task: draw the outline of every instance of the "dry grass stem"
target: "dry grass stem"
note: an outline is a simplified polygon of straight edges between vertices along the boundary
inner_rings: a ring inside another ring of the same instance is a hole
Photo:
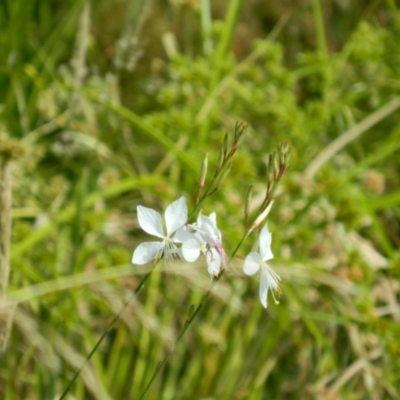
[[[10,251],[11,229],[11,224],[12,218],[11,214],[12,194],[12,184],[11,161],[6,157],[1,155],[0,174],[0,302],[4,300],[6,296],[6,290],[8,285],[10,272]],[[11,307],[0,311],[0,354],[4,352],[7,346],[8,341],[11,329],[13,310]]]

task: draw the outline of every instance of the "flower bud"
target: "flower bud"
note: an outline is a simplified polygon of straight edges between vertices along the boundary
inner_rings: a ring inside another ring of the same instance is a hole
[[[200,176],[199,183],[199,188],[203,188],[204,186],[207,173],[208,165],[208,153],[206,153],[206,155],[204,159],[202,164]]]
[[[225,169],[223,171],[219,177],[216,184],[216,189],[219,189],[223,181],[229,173],[232,167],[232,163],[229,163]]]
[[[271,209],[273,202],[272,200],[265,209],[259,215],[256,219],[253,225],[252,230],[253,230],[256,228],[258,228],[268,215]]]

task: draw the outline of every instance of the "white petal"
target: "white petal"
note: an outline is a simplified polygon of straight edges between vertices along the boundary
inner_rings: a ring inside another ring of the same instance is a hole
[[[216,249],[212,248],[211,250],[206,251],[205,255],[208,266],[208,271],[211,275],[215,276],[219,275],[220,271],[221,262],[221,258]]]
[[[137,209],[138,221],[142,229],[146,232],[150,234],[161,238],[165,237],[163,230],[162,224],[162,220],[160,214],[152,209],[142,206],[138,206]]]
[[[280,277],[266,264],[264,263],[261,267],[260,287],[259,292],[260,299],[263,306],[267,309],[267,300],[269,288],[274,291],[278,289]]]
[[[200,238],[201,241],[213,246],[215,241],[214,241],[212,236],[207,228],[207,224],[203,224],[202,227],[197,229],[196,236]]]
[[[259,294],[260,300],[264,308],[267,308],[267,301],[269,288],[270,286],[267,272],[265,268],[261,268],[261,274],[260,281]]]
[[[181,196],[181,198],[177,200],[168,206],[165,212],[165,219],[166,223],[167,235],[170,236],[177,230],[183,226],[186,222],[188,217],[188,211],[185,198]]]
[[[173,241],[176,243],[182,243],[186,241],[187,240],[194,238],[194,234],[190,232],[185,228],[187,227],[183,227],[179,229],[178,230],[175,235],[174,234]]]
[[[248,275],[253,275],[259,270],[260,266],[261,258],[260,254],[256,253],[257,252],[252,252],[246,257],[243,268],[245,274]]]
[[[197,260],[200,254],[200,244],[198,240],[192,238],[184,242],[181,248],[182,254],[184,259],[189,262],[193,262]]]
[[[217,227],[216,217],[216,213],[214,212],[210,214],[209,217],[215,227]]]
[[[208,216],[201,216],[201,224],[203,225],[207,225],[207,229],[211,231],[215,230],[216,228],[216,220],[215,213],[212,214],[214,214],[214,218],[212,218]]]
[[[133,264],[143,265],[152,260],[156,257],[157,253],[162,249],[163,245],[161,242],[144,242],[139,245],[135,250],[133,254],[132,261]]]
[[[217,243],[215,247],[215,249],[219,255],[221,259],[221,262],[225,267],[227,262],[227,257],[224,249],[221,243]]]
[[[213,226],[213,223],[210,217],[206,216],[202,214],[202,211],[200,211],[198,215],[197,222],[197,228],[203,229],[203,225],[208,224],[212,226]]]
[[[263,229],[261,231],[259,237],[260,253],[263,261],[267,261],[273,258],[273,254],[271,250],[271,246],[272,238],[271,232],[268,230],[268,226],[266,224]]]
[[[197,228],[198,233],[201,235],[205,242],[212,246],[215,246],[216,244],[221,242],[221,236],[220,232],[216,227],[214,223],[210,217],[199,215],[198,221]]]
[[[200,210],[198,214],[197,222],[201,221],[201,220],[203,216],[202,210]]]

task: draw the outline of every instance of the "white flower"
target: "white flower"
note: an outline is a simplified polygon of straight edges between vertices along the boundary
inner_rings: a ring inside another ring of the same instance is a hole
[[[162,239],[160,242],[145,242],[140,244],[135,250],[132,259],[132,263],[142,265],[154,259],[161,259],[163,256],[167,261],[176,256],[182,256],[175,243],[180,241],[172,235],[186,223],[188,216],[188,212],[185,198],[182,197],[177,200],[168,206],[165,212],[166,235],[164,232],[161,215],[152,209],[142,206],[137,206],[138,221],[142,229],[146,232]]]
[[[253,275],[260,269],[261,274],[260,281],[259,297],[264,308],[267,308],[267,298],[269,289],[271,289],[273,297],[276,303],[278,303],[273,293],[279,291],[279,285],[280,277],[268,265],[265,261],[271,260],[273,256],[271,249],[271,243],[272,237],[267,225],[261,230],[259,237],[259,245],[260,253],[256,252],[252,252],[246,257],[243,268],[246,275]]]
[[[213,276],[218,276],[221,270],[221,264],[225,266],[226,260],[226,256],[222,244],[222,240],[221,233],[217,227],[216,222],[216,214],[214,212],[208,216],[204,216],[200,212],[196,223],[188,226],[188,229],[192,230],[193,233],[186,231],[186,234],[179,233],[180,238],[183,238],[182,253],[184,259],[189,262],[192,262],[198,259],[201,251],[206,258],[209,273]]]

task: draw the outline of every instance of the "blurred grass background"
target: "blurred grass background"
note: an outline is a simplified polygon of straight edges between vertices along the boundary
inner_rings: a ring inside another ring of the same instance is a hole
[[[292,151],[291,168],[283,181],[267,223],[273,233],[274,268],[284,279],[279,306],[271,301],[267,312],[259,304],[257,279],[244,279],[234,271],[226,274],[149,391],[148,399],[400,399],[399,219],[400,77],[400,14],[396,0],[283,0],[220,1],[200,0],[68,0],[3,0],[0,4],[0,149],[17,146],[19,151],[12,162],[13,218],[10,278],[6,298],[15,307],[12,330],[6,351],[0,355],[0,399],[54,399],[59,397],[104,330],[148,269],[130,264],[133,249],[147,238],[136,222],[136,206],[140,204],[160,210],[183,194],[193,207],[202,159],[208,151],[211,165],[215,164],[225,131],[232,132],[236,121],[245,121],[250,127],[222,189],[202,207],[205,214],[215,210],[228,254],[234,249],[243,232],[243,203],[248,184],[254,184],[255,204],[264,196],[266,156],[282,141],[289,141]],[[68,395],[69,399],[138,399],[158,362],[172,345],[186,319],[190,304],[197,304],[210,282],[203,264],[195,268],[177,264],[154,272],[141,293],[134,298]],[[247,240],[240,251],[243,256],[252,248],[252,240]]]

